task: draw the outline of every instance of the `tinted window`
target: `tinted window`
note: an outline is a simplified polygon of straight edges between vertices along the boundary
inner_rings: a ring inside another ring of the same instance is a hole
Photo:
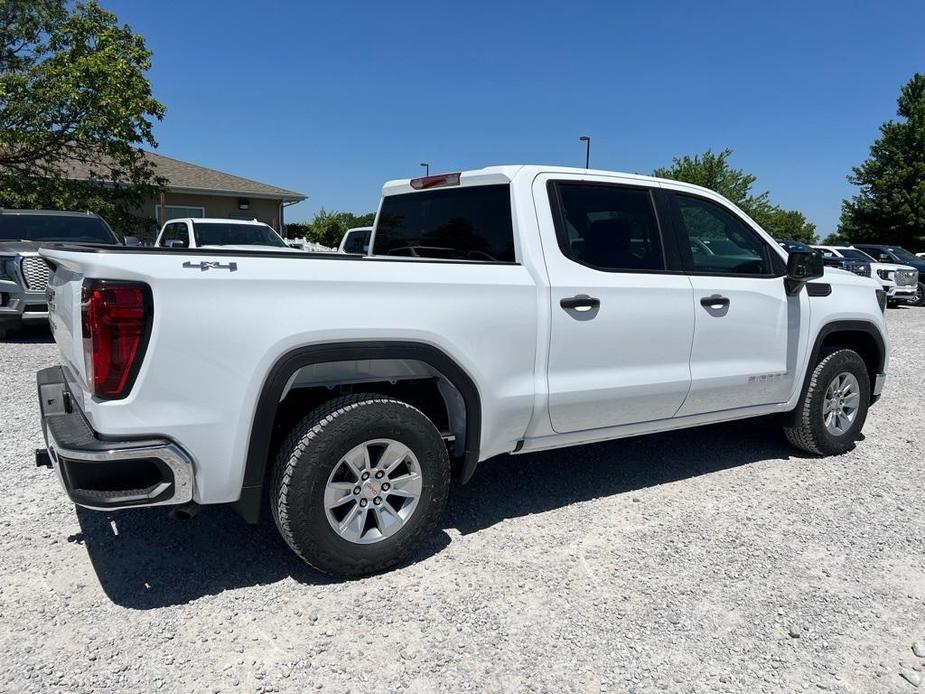
[[[799,241],[786,240],[777,242],[789,253],[797,251],[821,253],[819,251]]]
[[[724,207],[707,200],[676,194],[683,226],[688,238],[693,270],[706,273],[752,275],[772,275],[772,264],[769,248],[746,224]]]
[[[509,185],[491,185],[435,190],[384,197],[378,220],[374,242],[374,254],[435,258],[506,262],[513,262],[515,258]]]
[[[838,249],[842,256],[850,259],[868,262],[873,261],[872,257],[860,250],[851,248]]]
[[[17,240],[43,242],[64,241],[110,244],[118,243],[106,224],[99,217],[83,216],[27,214],[5,213],[0,215],[0,240]]]
[[[648,190],[609,185],[558,183],[561,212],[557,230],[560,248],[566,256],[580,263],[604,270],[664,270],[665,266],[658,226],[651,195]]]
[[[179,242],[184,247],[188,247],[188,232],[186,223],[170,223],[165,228],[164,233],[161,239],[160,246],[167,246],[169,241]],[[178,246],[175,242],[174,247]]]
[[[284,241],[268,226],[261,224],[213,223],[203,223],[193,222],[194,232],[197,246],[252,245],[278,247],[287,247]]]
[[[344,250],[346,253],[365,254],[368,252],[368,248],[371,231],[357,231],[349,233],[344,245]]]

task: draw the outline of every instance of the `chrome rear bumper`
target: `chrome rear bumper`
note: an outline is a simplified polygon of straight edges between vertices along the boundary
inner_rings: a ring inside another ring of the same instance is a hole
[[[179,445],[165,438],[149,438],[137,440],[108,440],[93,431],[68,391],[64,375],[59,366],[39,371],[37,376],[42,426],[50,460],[70,499],[78,505],[97,510],[108,510],[141,506],[172,505],[187,503],[193,498],[194,477],[192,461]]]

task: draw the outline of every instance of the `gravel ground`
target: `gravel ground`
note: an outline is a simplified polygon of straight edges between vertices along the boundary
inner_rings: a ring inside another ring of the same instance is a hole
[[[470,486],[454,489],[442,532],[409,564],[388,574],[349,582],[331,582],[298,561],[269,524],[246,526],[227,508],[206,509],[192,521],[169,521],[163,509],[104,514],[77,510],[68,504],[52,473],[33,467],[32,450],[41,445],[33,372],[56,361],[47,331],[22,332],[0,346],[0,539],[0,690],[14,692],[81,691],[378,691],[783,692],[912,692],[924,669],[925,632],[924,391],[925,309],[889,311],[894,352],[886,394],[868,418],[865,440],[841,458],[812,459],[790,450],[770,421],[746,422],[493,461],[482,466]]]

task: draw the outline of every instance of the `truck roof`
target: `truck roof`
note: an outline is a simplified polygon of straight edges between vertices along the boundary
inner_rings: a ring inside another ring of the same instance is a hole
[[[460,177],[459,186],[500,184],[509,183],[516,177],[532,178],[541,173],[617,177],[621,179],[650,184],[655,183],[666,183],[674,187],[700,191],[715,197],[715,192],[697,185],[670,179],[664,179],[645,175],[607,170],[589,169],[554,165],[518,164],[493,166],[459,172]],[[416,179],[397,179],[386,182],[381,190],[384,196],[418,191],[410,185],[412,180],[420,180]],[[446,175],[438,173],[430,176]]]
[[[173,218],[166,220],[165,224],[177,222],[213,223],[222,223],[226,224],[230,223],[269,226],[262,222],[258,221],[256,218],[248,219],[211,218],[200,218]]]
[[[45,216],[80,217],[92,217],[99,218],[98,214],[88,211],[49,210],[37,209],[8,209],[0,208],[0,214],[7,215]]]

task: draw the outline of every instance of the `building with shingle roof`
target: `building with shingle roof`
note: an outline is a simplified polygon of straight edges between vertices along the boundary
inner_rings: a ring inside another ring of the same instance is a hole
[[[161,224],[167,219],[185,217],[211,217],[237,219],[256,219],[270,225],[279,231],[283,230],[285,206],[307,199],[305,194],[154,153],[145,151],[145,156],[154,166],[157,174],[168,180],[167,191],[157,200],[146,201],[142,213],[155,219]],[[77,180],[90,177],[89,169],[82,162],[72,161],[67,164],[68,177]]]

